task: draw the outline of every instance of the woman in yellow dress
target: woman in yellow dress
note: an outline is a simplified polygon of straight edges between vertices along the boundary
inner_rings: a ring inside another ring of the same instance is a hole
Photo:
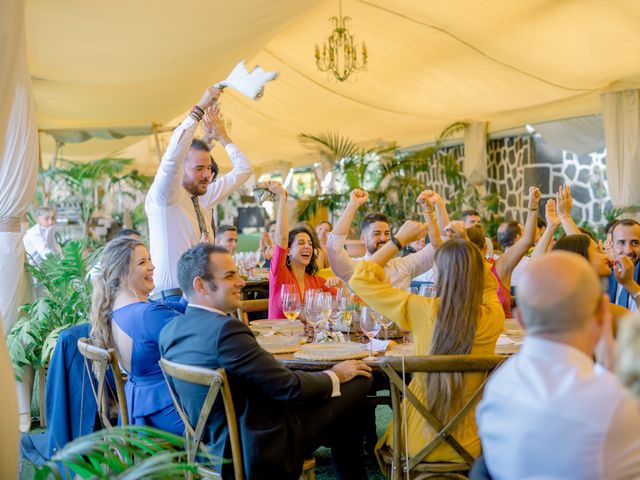
[[[505,315],[497,295],[497,283],[478,248],[469,241],[461,239],[449,240],[437,250],[435,258],[438,273],[437,284],[437,296],[433,298],[424,297],[391,287],[385,277],[383,267],[404,246],[424,236],[427,228],[425,224],[408,221],[399,230],[392,241],[388,242],[367,261],[359,262],[349,283],[353,291],[366,303],[386,317],[392,319],[402,329],[411,331],[415,355],[444,354],[494,354],[497,338],[503,330]],[[424,403],[427,398],[430,409],[445,424],[470,397],[484,379],[482,373],[444,374],[415,374],[408,388]],[[408,448],[410,457],[416,454],[436,435],[424,418],[410,405],[407,412]],[[480,455],[481,447],[475,420],[475,411],[471,410],[452,433],[459,443],[475,456]],[[442,443],[426,457],[426,461],[463,461],[449,445]],[[376,446],[378,450],[385,445],[392,447],[391,424]],[[404,426],[401,438],[405,439]]]

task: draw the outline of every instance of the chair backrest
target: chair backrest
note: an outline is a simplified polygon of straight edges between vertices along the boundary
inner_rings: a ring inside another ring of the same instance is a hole
[[[91,340],[83,337],[77,340],[77,344],[78,350],[84,358],[85,366],[89,372],[96,380],[96,386],[91,381],[91,386],[97,405],[97,410],[103,427],[108,428],[113,428],[110,418],[110,404],[109,387],[106,375],[109,368],[111,368],[113,375],[116,388],[116,399],[122,425],[128,425],[128,415],[127,406],[122,376],[118,362],[116,353],[114,349],[103,349],[92,344]]]
[[[433,439],[419,452],[407,461],[409,472],[425,459],[427,455],[443,442],[447,444],[458,453],[470,470],[475,459],[452,435],[453,431],[474,407],[481,397],[489,375],[505,360],[505,356],[493,355],[435,355],[427,356],[385,357],[381,363],[381,367],[390,380],[390,385],[393,414],[393,454],[394,474],[395,478],[402,478],[402,471],[406,471],[406,464],[401,463],[401,444],[402,418],[401,399],[403,392],[407,400],[436,433]],[[439,420],[429,409],[427,405],[419,400],[408,388],[401,377],[403,371],[407,373],[484,373],[488,375],[475,391],[471,393],[470,398],[446,424]]]
[[[202,437],[210,414],[218,394],[221,393],[228,427],[231,446],[234,474],[235,480],[243,480],[243,468],[237,420],[226,374],[223,368],[217,370],[177,363],[161,358],[159,363],[162,370],[175,406],[185,425],[185,435],[187,442],[187,458],[189,463],[195,462],[198,449],[202,448],[206,452],[202,443]],[[173,384],[174,379],[194,384],[205,386],[209,388],[195,425],[191,424]]]
[[[269,307],[268,306],[269,299],[257,299],[253,300],[242,300],[241,305],[237,310],[237,318],[247,325],[249,324],[248,315],[246,314],[253,312],[267,312]]]

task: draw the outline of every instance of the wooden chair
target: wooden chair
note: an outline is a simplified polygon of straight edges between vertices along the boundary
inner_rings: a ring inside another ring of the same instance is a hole
[[[109,367],[112,371],[116,388],[116,396],[117,407],[120,417],[122,426],[128,425],[128,417],[127,404],[124,389],[122,376],[118,362],[116,353],[114,349],[104,349],[93,345],[89,339],[85,338],[80,338],[77,342],[77,346],[80,353],[84,358],[86,367],[92,377],[96,379],[95,387],[92,381],[91,386],[97,405],[97,411],[104,428],[114,428],[111,419],[111,397],[109,394],[110,389],[106,375]]]
[[[249,324],[248,313],[257,312],[267,312],[269,299],[242,300],[241,307],[237,309],[237,318],[247,325]]]
[[[229,431],[235,480],[243,480],[243,466],[239,432],[235,410],[225,371],[221,369],[216,370],[176,363],[162,358],[159,363],[164,374],[175,406],[185,425],[185,435],[187,446],[187,458],[189,463],[194,463],[199,449],[206,453],[206,448],[202,444],[202,436],[210,413],[219,392],[221,392]],[[195,427],[190,423],[172,383],[167,377],[209,387]],[[302,480],[315,480],[315,458],[305,460],[301,477]],[[214,472],[202,468],[202,473],[209,476]]]
[[[242,456],[240,448],[240,441],[235,410],[224,369],[211,369],[172,362],[161,358],[159,363],[165,377],[174,404],[185,425],[185,439],[187,454],[187,462],[195,463],[198,449],[208,455],[206,448],[202,443],[202,437],[210,414],[218,394],[221,393],[223,401],[231,445],[234,479],[243,480],[243,469]],[[209,387],[195,426],[190,421],[175,390],[173,383],[169,378],[204,386]],[[201,472],[206,476],[212,476],[215,472],[203,468]]]
[[[382,360],[381,367],[389,378],[393,416],[393,451],[386,447],[380,452],[387,469],[387,478],[398,480],[406,477],[408,463],[411,479],[442,478],[467,479],[466,475],[471,469],[475,459],[455,438],[452,433],[469,412],[473,409],[481,397],[488,377],[505,359],[502,355],[438,355],[436,356],[412,356],[404,357],[404,366],[402,357],[387,357]],[[422,403],[405,385],[401,377],[404,368],[405,373],[469,373],[473,372],[486,373],[487,377],[455,415],[445,424],[435,417],[426,404]],[[418,453],[412,458],[405,458],[401,450],[404,440],[401,436],[402,422],[402,406],[401,402],[403,391],[406,395],[407,407],[410,403],[416,411],[425,419],[427,423],[436,433],[433,439]],[[442,443],[448,444],[464,460],[461,462],[428,462],[424,460],[426,456]]]

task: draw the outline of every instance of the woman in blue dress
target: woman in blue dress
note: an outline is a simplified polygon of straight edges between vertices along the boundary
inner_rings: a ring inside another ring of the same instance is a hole
[[[97,346],[116,349],[121,366],[128,374],[125,390],[130,425],[150,425],[182,436],[184,426],[173,404],[170,393],[158,363],[160,358],[158,339],[161,330],[178,312],[162,304],[148,301],[148,296],[154,287],[153,276],[154,267],[147,249],[140,241],[130,238],[118,238],[108,243],[101,257],[101,272],[93,283],[93,294],[91,314],[91,338]]]

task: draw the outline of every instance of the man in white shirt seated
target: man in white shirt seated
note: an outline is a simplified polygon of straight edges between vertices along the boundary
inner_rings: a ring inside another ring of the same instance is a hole
[[[232,255],[236,253],[238,238],[238,234],[236,226],[221,224],[216,230],[216,234],[215,243],[223,247]]]
[[[212,222],[214,206],[225,199],[251,177],[254,172],[250,162],[229,137],[212,104],[221,95],[221,90],[212,87],[206,90],[201,99],[188,116],[174,132],[146,198],[145,209],[149,224],[150,252],[156,268],[154,272],[155,291],[151,298],[157,300],[179,300],[181,294],[177,278],[177,263],[182,253],[201,241],[210,242],[214,241]],[[230,172],[216,179],[217,167],[209,152],[209,146],[201,140],[193,138],[200,120],[204,120],[206,135],[224,146],[233,166]]]
[[[36,215],[36,224],[27,230],[23,239],[25,249],[29,262],[35,265],[39,265],[42,260],[49,254],[60,254],[62,249],[55,238],[55,222],[56,224],[55,210],[51,207],[45,206],[38,209]]]
[[[368,194],[362,190],[356,189],[351,193],[349,202],[342,215],[336,224],[327,241],[327,252],[332,272],[347,284],[352,275],[357,261],[369,258],[388,241],[396,241],[391,235],[391,231],[388,219],[383,213],[368,214],[361,223],[361,240],[365,242],[366,253],[364,257],[358,258],[350,258],[344,247],[349,230],[358,209],[368,201]],[[434,245],[430,244],[418,252],[390,260],[384,268],[386,276],[394,287],[404,289],[409,287],[413,278],[431,269],[434,262]],[[432,220],[430,225],[436,225],[435,213],[431,204],[426,202],[423,207],[426,215]],[[404,247],[398,244],[399,251]]]
[[[603,334],[610,335],[611,321],[607,296],[602,293],[596,273],[586,259],[574,253],[555,251],[531,260],[524,272],[517,290],[518,308],[516,316],[526,329],[527,336],[520,352],[508,360],[489,380],[476,415],[485,461],[491,477],[497,480],[528,479],[608,480],[640,478],[640,406],[615,375],[593,361],[594,351]]]

